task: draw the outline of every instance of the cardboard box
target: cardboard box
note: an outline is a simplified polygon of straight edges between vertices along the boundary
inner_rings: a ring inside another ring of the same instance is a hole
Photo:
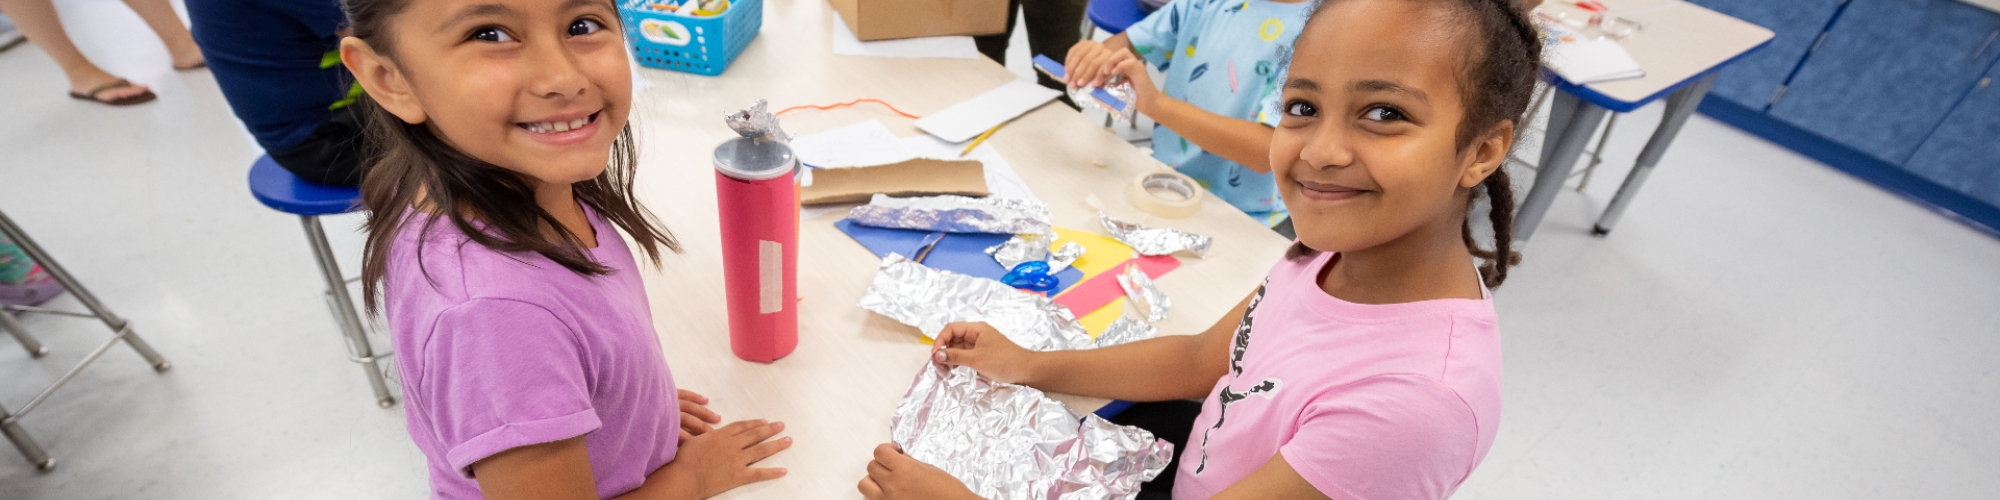
[[[864,41],[937,36],[997,34],[1006,31],[1008,0],[827,0],[858,39]]]
[[[950,194],[978,197],[988,196],[989,192],[985,182],[983,164],[975,160],[940,160],[920,158],[892,164],[875,166],[819,169],[812,172],[812,184],[802,188],[801,205],[836,203],[866,202],[876,193],[902,197],[924,195]]]

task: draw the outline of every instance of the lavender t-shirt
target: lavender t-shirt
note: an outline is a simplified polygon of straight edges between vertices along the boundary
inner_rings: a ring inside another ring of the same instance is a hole
[[[1206,499],[1236,483],[1280,454],[1298,474],[1327,497],[1346,499],[1440,499],[1448,497],[1480,463],[1493,442],[1501,413],[1501,351],[1496,316],[1491,299],[1443,299],[1384,305],[1356,304],[1328,295],[1317,283],[1334,253],[1320,253],[1315,259],[1278,262],[1252,300],[1232,344],[1230,368],[1205,401],[1180,459],[1174,499]]]
[[[679,423],[678,401],[632,254],[620,236],[594,211],[585,210],[596,233],[597,248],[586,250],[589,256],[612,271],[609,275],[583,276],[535,253],[502,253],[474,243],[445,220],[439,220],[423,237],[421,254],[417,243],[427,215],[414,215],[391,246],[384,288],[384,300],[403,386],[408,431],[428,461],[434,498],[482,498],[470,465],[507,449],[584,435],[599,497],[611,497],[638,488],[647,475],[675,458]]]

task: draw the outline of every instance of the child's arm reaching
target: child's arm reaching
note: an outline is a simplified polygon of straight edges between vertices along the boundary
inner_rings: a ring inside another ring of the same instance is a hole
[[[1274,132],[1272,127],[1253,121],[1219,115],[1183,101],[1166,96],[1153,83],[1147,70],[1147,62],[1138,56],[1126,34],[1121,33],[1101,43],[1084,39],[1070,49],[1065,66],[1069,77],[1066,81],[1072,87],[1097,87],[1112,83],[1114,76],[1130,82],[1134,91],[1137,110],[1204,150],[1261,173],[1270,173],[1269,152]]]
[[[1197,335],[1172,335],[1100,349],[1045,352],[1026,351],[983,323],[957,323],[949,325],[938,335],[933,357],[947,364],[971,366],[993,380],[1022,384],[1053,392],[1136,401],[1157,401],[1205,397],[1229,368],[1231,342],[1249,304],[1248,296],[1209,329]]]

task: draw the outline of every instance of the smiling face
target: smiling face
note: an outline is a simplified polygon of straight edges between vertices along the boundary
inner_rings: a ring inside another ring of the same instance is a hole
[[[1457,14],[1431,4],[1402,0],[1347,0],[1323,7],[1297,41],[1281,102],[1282,119],[1274,134],[1271,159],[1279,190],[1291,213],[1300,242],[1317,251],[1346,252],[1375,247],[1414,234],[1458,238],[1471,191],[1504,160],[1512,129],[1507,122],[1477,134],[1462,148],[1457,137],[1465,112],[1457,70],[1465,63],[1463,27]]]
[[[547,184],[564,185],[591,179],[605,170],[614,141],[626,124],[630,105],[631,77],[615,8],[609,0],[412,0],[385,26],[389,49],[379,51],[351,38],[342,49],[358,77],[376,102],[407,123],[422,123],[460,152]]]

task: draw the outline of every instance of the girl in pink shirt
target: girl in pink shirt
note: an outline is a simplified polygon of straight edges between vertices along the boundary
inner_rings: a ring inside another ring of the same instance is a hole
[[[656,333],[633,253],[620,230],[657,266],[662,249],[679,251],[673,236],[631,195],[636,155],[628,125],[632,88],[621,18],[613,0],[345,0],[352,35],[341,42],[341,59],[367,93],[359,102],[375,157],[363,176],[363,200],[370,211],[362,277],[371,314],[379,297],[391,328],[411,438],[428,460],[434,498],[705,498],[753,481],[778,478],[785,470],[750,466],[790,446],[781,423],[754,420],[713,427],[721,418],[704,408],[705,397],[676,388]]]
[[[1299,36],[1283,88],[1270,163],[1300,239],[1259,288],[1209,330],[1196,335],[1169,336],[1097,350],[1026,352],[983,323],[952,324],[937,337],[938,361],[974,367],[990,378],[1058,392],[1148,402],[1203,398],[1191,421],[1182,416],[1177,433],[1166,414],[1144,402],[1113,421],[1146,421],[1165,439],[1179,439],[1177,466],[1148,484],[1140,497],[1219,498],[1435,499],[1448,497],[1481,461],[1492,444],[1501,410],[1500,334],[1488,289],[1499,286],[1518,257],[1511,249],[1512,193],[1503,167],[1516,125],[1534,89],[1540,51],[1538,34],[1513,0],[1323,0]],[[858,489],[869,498],[964,498],[972,494],[950,476],[887,445],[879,446]],[[1491,252],[1474,243],[1469,218],[1475,199],[1488,198],[1495,241]]]

